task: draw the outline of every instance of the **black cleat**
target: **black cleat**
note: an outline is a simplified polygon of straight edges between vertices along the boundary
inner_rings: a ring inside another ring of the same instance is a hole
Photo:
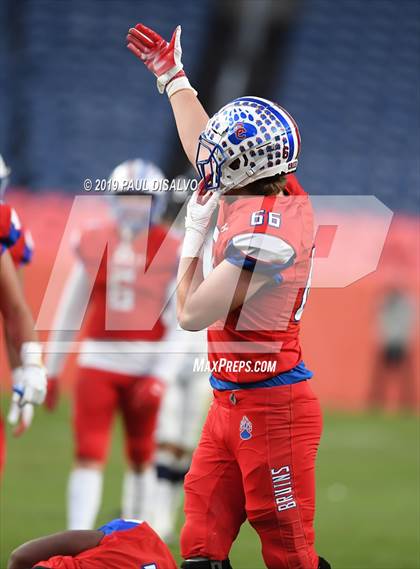
[[[321,557],[319,557],[319,560],[318,569],[331,569],[331,565],[325,559]]]
[[[181,569],[232,569],[229,559],[219,561],[213,560],[206,560],[194,560],[184,561],[181,565]]]

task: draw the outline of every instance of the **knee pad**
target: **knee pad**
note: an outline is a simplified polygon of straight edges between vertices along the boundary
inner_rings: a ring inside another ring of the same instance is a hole
[[[163,382],[156,378],[152,377],[145,377],[143,378],[139,378],[135,383],[132,395],[135,404],[139,411],[142,411],[150,413],[158,412],[165,389]]]
[[[324,559],[325,558],[319,557],[319,560],[318,569],[331,569],[331,565]]]
[[[184,561],[181,565],[181,569],[232,569],[229,559],[219,561],[215,560],[199,559],[201,560],[190,560]]]

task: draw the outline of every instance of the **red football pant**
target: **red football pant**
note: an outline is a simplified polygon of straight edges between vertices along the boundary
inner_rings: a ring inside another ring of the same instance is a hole
[[[322,427],[320,406],[307,381],[295,385],[222,392],[214,392],[215,397],[206,420],[199,445],[194,454],[191,468],[185,480],[185,508],[186,520],[181,537],[181,552],[184,559],[202,557],[216,560],[226,559],[242,524],[247,518],[261,538],[263,558],[268,569],[317,569],[318,557],[314,549],[315,463]],[[241,425],[251,422],[250,438]]]
[[[117,410],[121,411],[125,430],[126,452],[129,461],[134,465],[140,465],[149,462],[152,458],[155,448],[155,436],[157,417],[164,389],[162,382],[156,378],[148,376],[136,377],[119,374],[91,368],[79,368],[75,389],[74,418],[75,451],[77,459],[93,460],[104,463],[107,457],[112,424]]]

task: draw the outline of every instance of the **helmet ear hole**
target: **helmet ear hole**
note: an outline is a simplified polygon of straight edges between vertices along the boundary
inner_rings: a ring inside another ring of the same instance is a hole
[[[238,170],[240,167],[240,158],[236,158],[230,165],[229,163],[229,168],[233,170]]]

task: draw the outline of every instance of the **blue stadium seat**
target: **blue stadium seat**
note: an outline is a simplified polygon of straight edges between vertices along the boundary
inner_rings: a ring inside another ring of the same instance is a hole
[[[173,141],[167,130],[174,127],[166,97],[158,97],[154,80],[125,47],[125,37],[129,26],[141,21],[160,31],[165,37],[169,37],[178,22],[184,27],[185,66],[194,74],[201,47],[206,38],[203,32],[210,4],[208,0],[159,0],[159,10],[154,1],[111,0],[101,3],[90,1],[55,2],[41,0],[35,4],[28,3],[20,13],[21,43],[18,54],[9,52],[9,59],[17,56],[19,64],[18,82],[14,87],[14,97],[19,99],[20,120],[25,126],[25,137],[14,141],[8,129],[1,126],[0,142],[14,169],[13,183],[26,183],[35,188],[61,188],[78,192],[85,177],[100,178],[106,177],[117,163],[131,157],[142,156],[164,166],[168,141]],[[16,143],[24,147],[25,161],[19,161],[15,151]]]
[[[302,6],[300,15],[289,49],[285,73],[278,74],[277,100],[293,114],[300,125],[303,142],[302,162],[298,173],[307,190],[314,194],[374,194],[393,209],[415,210],[419,186],[419,133],[420,3],[409,0],[396,2],[377,0],[347,0],[343,3],[332,0],[307,0]]]

